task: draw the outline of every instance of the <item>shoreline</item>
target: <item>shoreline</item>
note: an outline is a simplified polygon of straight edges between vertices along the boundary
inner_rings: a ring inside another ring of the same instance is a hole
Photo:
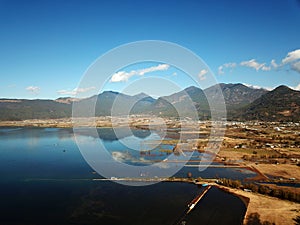
[[[300,203],[279,199],[278,198],[260,194],[259,193],[249,192],[239,189],[232,188],[215,183],[215,179],[204,179],[200,181],[196,182],[188,178],[162,178],[158,180],[161,182],[176,182],[187,183],[191,184],[196,185],[208,184],[209,186],[213,186],[223,191],[236,196],[245,204],[246,210],[243,220],[243,224],[247,223],[250,216],[256,213],[259,214],[261,221],[267,221],[279,225],[292,224],[294,223],[293,219],[300,213]],[[120,181],[127,182],[152,182],[156,179],[134,178],[120,178]],[[99,179],[95,179],[96,182]],[[103,180],[102,178],[98,181]],[[106,180],[111,180],[109,179],[103,179]],[[114,181],[113,179],[110,181]]]
[[[292,202],[293,201],[284,200],[269,196],[263,195],[258,193],[248,192],[239,189],[229,188],[230,187],[217,186],[221,189],[227,192],[235,195],[241,199],[245,204],[245,200],[248,199],[247,209],[244,218],[243,224],[247,223],[250,216],[256,213],[258,213],[260,217],[261,221],[267,221],[273,223],[277,225],[294,224],[293,218],[294,220],[300,212],[300,203]]]
[[[178,182],[187,183],[191,184],[196,185],[208,184],[209,186],[213,186],[219,189],[228,193],[236,196],[245,204],[246,210],[243,220],[243,224],[246,224],[250,216],[256,213],[258,213],[260,217],[261,221],[267,221],[278,225],[293,224],[293,220],[300,212],[300,203],[298,203],[273,197],[252,192],[248,192],[241,189],[232,188],[215,183],[216,179],[205,179],[196,182],[189,178],[162,178],[158,181],[165,182]],[[150,182],[155,180],[151,179],[141,178],[120,178],[121,181],[128,182]]]
[[[246,225],[250,217],[256,213],[259,215],[261,222],[267,221],[271,223],[275,223],[277,225],[294,224],[294,219],[299,215],[300,211],[300,203],[295,202],[286,200],[283,200],[278,198],[260,194],[259,193],[249,192],[243,190],[220,185],[216,183],[209,183],[208,185],[214,186],[221,190],[233,195],[237,196],[244,204],[246,208],[246,211],[243,220],[242,224]],[[205,182],[206,184],[205,180],[198,183],[193,184],[200,185]],[[189,181],[183,181],[181,182],[192,183]]]
[[[197,184],[207,183],[236,196],[242,200],[246,207],[243,224],[246,224],[251,214],[258,213],[262,221],[268,221],[277,225],[284,224],[292,224],[294,223],[293,219],[300,213],[300,204],[293,202],[252,192],[244,191],[240,189],[236,189],[214,183],[212,179],[203,180]],[[258,180],[268,180],[271,175],[278,171],[286,171],[286,168],[290,169],[288,174],[284,174],[280,180],[289,181],[291,177],[295,177],[297,181],[299,176],[297,173],[296,166],[287,164],[267,164],[251,162],[249,161],[239,162],[235,159],[240,159],[243,154],[252,154],[252,152],[247,153],[247,149],[245,150],[234,149],[230,151],[224,150],[221,149],[217,158],[213,161],[227,165],[238,165],[243,168],[245,168],[257,174],[257,176],[248,179],[248,181],[254,182]],[[0,121],[0,128],[53,128],[72,129],[73,127],[72,119],[50,119],[48,120],[37,120],[15,121]],[[81,127],[87,127],[91,126],[99,128],[109,128],[113,127],[108,118],[97,118],[97,122],[93,124],[92,123]],[[144,121],[135,121],[128,123],[132,129],[140,129],[148,124]],[[197,185],[193,180],[186,178],[180,178],[176,179],[164,179],[163,182],[178,182],[193,183]],[[116,125],[121,128],[129,125],[121,121],[121,122]],[[239,137],[232,137],[237,142],[246,140]],[[273,171],[273,173],[269,173],[270,168]],[[297,153],[294,149],[293,153]],[[174,122],[173,125],[178,123]]]

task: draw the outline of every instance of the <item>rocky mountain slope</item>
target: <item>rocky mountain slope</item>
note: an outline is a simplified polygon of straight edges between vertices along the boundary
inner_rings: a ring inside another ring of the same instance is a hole
[[[193,117],[197,113],[200,119],[210,119],[210,110],[207,98],[214,102],[214,100],[219,98],[220,94],[223,94],[227,110],[227,118],[230,120],[254,120],[277,121],[300,121],[300,92],[291,89],[285,86],[280,86],[271,91],[260,89],[256,89],[240,84],[225,84],[221,83],[218,89],[216,85],[203,90],[199,88],[192,86],[171,95],[162,97],[155,99],[143,93],[133,96],[111,91],[106,91],[100,94],[85,99],[67,98],[61,98],[54,100],[46,100],[6,99],[0,99],[0,120],[13,120],[36,119],[59,118],[72,117],[72,103],[75,102],[75,104],[79,102],[82,110],[87,110],[91,103],[95,102],[95,116],[102,116],[113,115],[118,116],[132,114],[151,114],[176,117],[181,116],[188,116]]]

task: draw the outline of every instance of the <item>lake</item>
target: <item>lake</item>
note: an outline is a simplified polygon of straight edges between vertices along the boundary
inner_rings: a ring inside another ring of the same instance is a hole
[[[203,188],[192,184],[163,182],[147,186],[127,186],[109,181],[93,181],[92,178],[102,178],[89,165],[83,158],[75,142],[72,129],[46,128],[0,128],[0,173],[1,177],[0,184],[0,224],[136,224],[174,224],[187,207],[191,200],[201,193]],[[98,130],[99,138],[90,136],[82,132],[82,138],[89,140],[93,138],[99,139],[114,158],[130,165],[140,166],[142,168],[152,160],[163,160],[169,153],[160,149],[169,150],[173,147],[166,144],[159,146],[146,156],[135,150],[127,149],[124,143],[132,143],[135,147],[144,149],[153,141],[159,140],[159,134],[143,130],[136,130],[131,134],[122,133],[117,139],[111,129],[103,128]],[[239,198],[213,187],[204,197],[195,208],[185,219],[188,224],[226,224],[230,225],[241,224],[246,208]],[[241,179],[256,175],[250,172],[233,169],[209,168],[201,172],[196,168],[184,167],[175,174],[176,177],[186,177],[190,171],[195,177],[199,176],[208,178],[221,177]]]

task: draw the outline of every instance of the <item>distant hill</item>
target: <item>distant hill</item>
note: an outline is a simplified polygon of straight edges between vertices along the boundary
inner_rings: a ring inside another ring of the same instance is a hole
[[[227,109],[230,110],[244,106],[245,106],[251,103],[255,100],[262,96],[264,94],[268,92],[267,90],[263,89],[257,89],[249,87],[239,83],[237,84],[226,84],[222,83],[218,85],[222,91]],[[217,97],[220,93],[217,92],[217,85],[215,85],[206,89],[205,90],[205,94],[213,97],[211,98],[213,99],[215,95]]]
[[[193,86],[189,87],[182,91],[171,95],[159,98],[155,104],[152,110],[153,113],[158,113],[165,115],[176,115],[175,108],[180,110],[183,114],[188,115],[196,108],[200,119],[207,119],[210,117],[210,113],[209,106],[207,98],[208,98],[212,101],[220,99],[220,95],[223,94],[226,107],[229,115],[235,114],[239,109],[249,104],[260,97],[269,91],[262,89],[256,89],[248,87],[242,84],[225,84],[221,83],[221,84],[210,87],[204,90]]]
[[[109,92],[104,92],[98,96],[96,107],[96,115],[110,115],[113,109],[113,115],[126,115],[129,113],[135,113],[133,114],[145,112],[144,111],[156,100],[143,93],[141,93],[137,95],[132,96],[126,95],[121,93],[108,91]]]
[[[132,114],[152,114],[156,115],[178,117],[178,111],[184,116],[194,117],[195,110],[200,119],[210,119],[210,111],[207,97],[213,101],[223,94],[227,110],[227,118],[230,120],[254,120],[277,121],[300,121],[300,92],[291,89],[285,86],[280,86],[271,91],[260,89],[256,89],[240,84],[222,84],[218,87],[216,85],[203,90],[199,88],[192,86],[171,95],[162,97],[155,99],[144,93],[141,93],[133,96],[111,91],[106,91],[100,94],[83,99],[71,98],[67,97],[54,100],[46,100],[6,99],[0,99],[0,120],[13,120],[36,119],[59,118],[72,117],[72,102],[79,102],[81,111],[91,110],[90,103],[95,102],[95,116],[110,116],[113,108],[113,115],[118,116]]]
[[[102,116],[113,115],[117,116],[131,114],[143,113],[155,100],[149,96],[143,93],[137,95],[131,96],[124,94],[112,91],[106,91],[102,93],[80,101],[80,107],[84,111],[90,107],[91,103],[95,103],[95,116]]]
[[[233,119],[246,120],[252,120],[275,121],[300,121],[300,92],[291,89],[286,86],[282,85],[269,92],[266,93],[245,107],[240,110],[240,112],[233,116]]]
[[[183,115],[190,116],[196,116],[198,115],[192,112],[198,111],[199,112],[204,110],[208,110],[208,105],[204,92],[199,88],[192,86],[191,86],[177,93],[175,93],[169,96],[160,97],[152,106],[151,111],[152,113],[157,114],[169,116],[178,116],[177,112],[181,112]]]
[[[40,100],[10,99],[0,99],[0,120],[13,120],[36,119],[59,118],[67,117],[71,117],[72,107],[70,104],[61,103],[54,100]]]

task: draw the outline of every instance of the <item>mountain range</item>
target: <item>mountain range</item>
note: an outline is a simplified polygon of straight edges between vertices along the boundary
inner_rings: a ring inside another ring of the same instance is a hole
[[[79,101],[82,110],[86,110],[89,106],[91,102],[96,102],[95,111],[96,116],[104,116],[111,115],[111,111],[116,116],[132,114],[151,114],[172,117],[179,117],[178,111],[181,116],[191,116],[196,111],[200,119],[210,119],[210,108],[208,103],[207,96],[212,100],[217,99],[220,94],[223,94],[227,111],[227,119],[232,120],[244,121],[251,120],[276,121],[300,121],[300,91],[296,91],[284,86],[280,86],[270,91],[263,89],[257,89],[246,86],[242,84],[228,84],[220,83],[218,89],[217,85],[207,88],[203,90],[193,86],[187,88],[182,91],[155,99],[144,93],[132,96],[112,91],[106,91],[100,94],[83,99],[79,99],[67,97],[50,100],[0,99],[0,120],[15,120],[36,119],[63,118],[72,116],[72,104]]]

